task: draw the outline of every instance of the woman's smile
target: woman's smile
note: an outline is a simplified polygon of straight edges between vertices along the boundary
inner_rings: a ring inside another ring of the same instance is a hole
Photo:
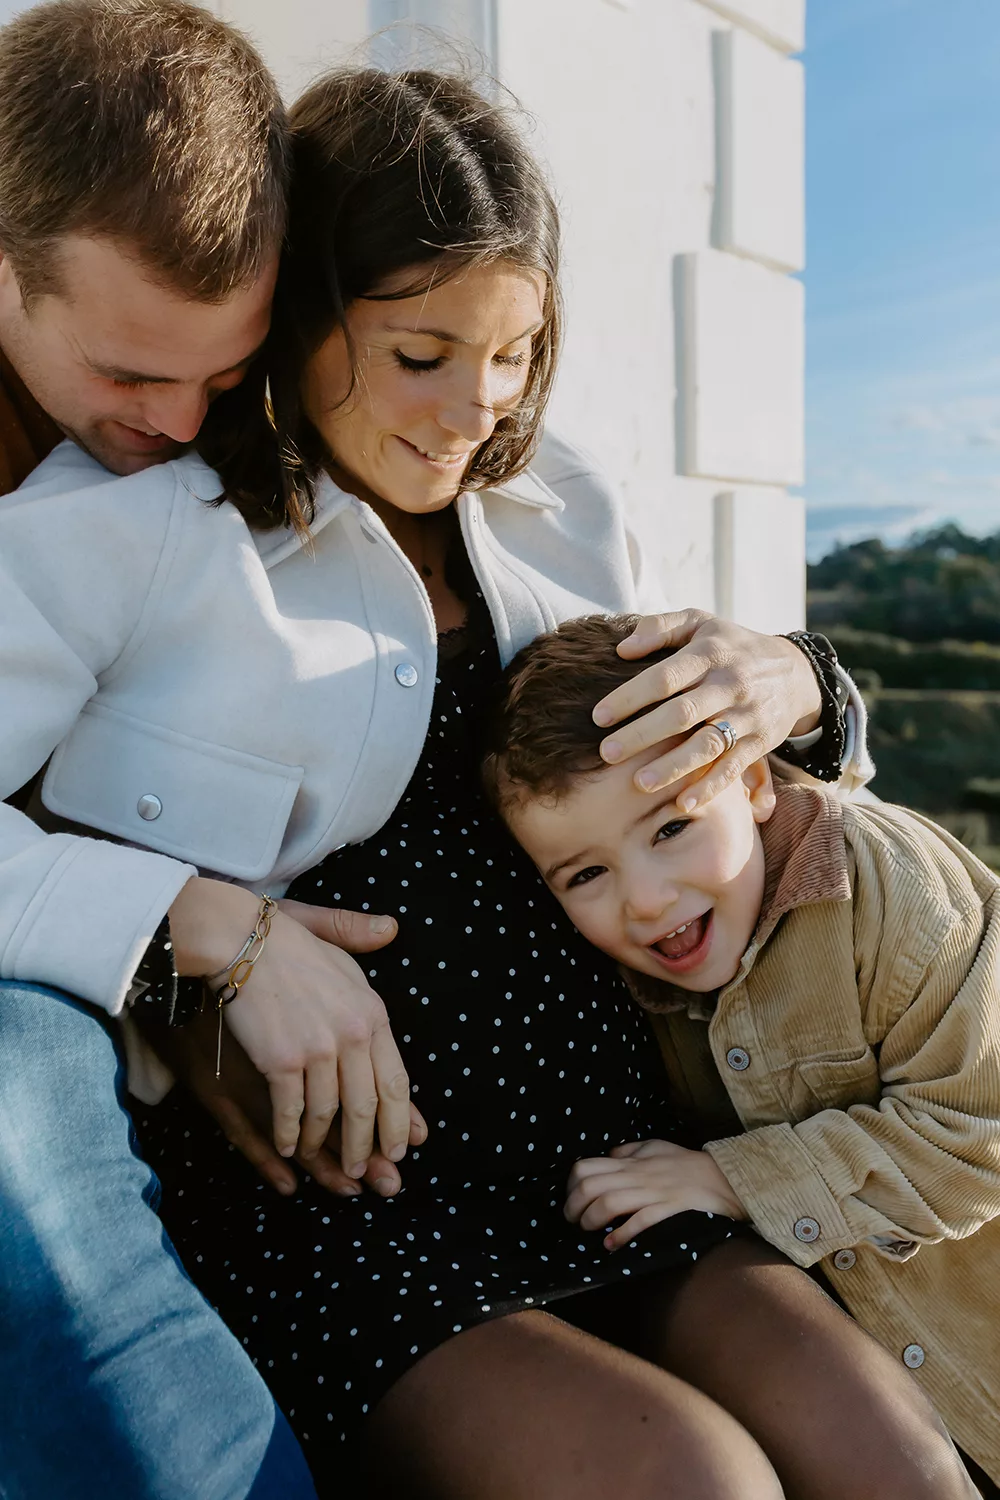
[[[405,438],[397,435],[397,440],[417,458],[433,468],[447,472],[464,470],[466,465],[474,450],[468,449],[456,453],[438,452],[431,452]]]

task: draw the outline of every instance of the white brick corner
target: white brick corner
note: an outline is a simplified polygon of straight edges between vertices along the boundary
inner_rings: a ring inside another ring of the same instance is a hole
[[[805,99],[803,65],[780,54],[751,34],[735,28],[715,38],[717,89],[717,173],[714,242],[718,248],[759,260],[783,271],[801,271],[805,262],[805,164],[804,141]]]
[[[805,508],[803,498],[778,489],[760,486],[743,486],[715,494],[713,512],[715,583],[715,609],[718,614],[765,633],[782,633],[805,627]]]
[[[774,485],[798,485],[803,482],[804,290],[801,282],[724,252],[709,250],[680,256],[679,297],[679,472],[689,476]]]
[[[709,8],[753,32],[781,51],[792,53],[802,51],[805,45],[805,0],[700,0]]]

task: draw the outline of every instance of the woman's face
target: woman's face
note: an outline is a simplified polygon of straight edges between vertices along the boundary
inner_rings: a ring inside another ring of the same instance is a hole
[[[306,365],[303,394],[306,412],[328,446],[339,479],[362,498],[377,498],[414,515],[440,510],[456,497],[473,454],[491,436],[498,421],[518,405],[528,379],[533,337],[542,326],[545,283],[543,274],[502,262],[472,268],[418,296],[389,301],[358,299],[348,309],[347,322],[357,361],[354,391],[345,330],[337,328]]]

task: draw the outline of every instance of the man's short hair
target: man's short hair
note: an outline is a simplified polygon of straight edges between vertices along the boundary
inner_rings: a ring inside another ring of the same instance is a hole
[[[651,665],[674,654],[672,646],[635,661],[618,656],[617,646],[631,634],[641,617],[630,613],[612,616],[596,615],[564,622],[553,632],[539,637],[519,651],[507,667],[487,727],[484,746],[483,777],[488,797],[501,812],[523,800],[565,794],[576,777],[596,772],[605,766],[598,748],[610,731],[595,724],[592,715],[598,701]]]
[[[9,258],[25,298],[59,289],[58,241],[70,233],[109,238],[134,249],[152,278],[197,300],[215,303],[256,280],[280,245],[285,226],[288,146],[285,114],[277,87],[254,47],[238,32],[202,8],[175,0],[53,0],[22,13],[0,31],[0,252]]]

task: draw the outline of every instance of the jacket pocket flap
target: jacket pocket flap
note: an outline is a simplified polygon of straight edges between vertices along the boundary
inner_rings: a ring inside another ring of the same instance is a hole
[[[848,1056],[838,1055],[804,1060],[797,1063],[796,1071],[817,1103],[822,1107],[846,1108],[851,1104],[876,1104],[881,1095],[881,1083],[877,1060],[871,1048],[865,1048],[862,1053]]]
[[[304,770],[169,730],[93,702],[87,706],[53,756],[43,782],[42,801],[51,812],[95,830],[188,862],[207,872],[245,881],[262,879],[274,869]]]

